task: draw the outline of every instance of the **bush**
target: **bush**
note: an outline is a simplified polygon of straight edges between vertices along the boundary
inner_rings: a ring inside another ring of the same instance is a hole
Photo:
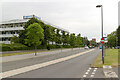
[[[56,45],[49,45],[50,50],[51,49],[55,49],[56,47]]]
[[[71,48],[73,47],[69,45],[65,45],[62,47],[67,48]]]
[[[22,44],[16,43],[14,44],[4,44],[0,45],[1,48],[2,46],[2,51],[9,51],[22,50],[28,50],[30,48]]]

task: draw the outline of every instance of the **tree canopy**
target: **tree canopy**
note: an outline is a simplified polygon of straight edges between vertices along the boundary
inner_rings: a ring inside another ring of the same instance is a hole
[[[117,30],[117,34],[118,42],[118,46],[120,46],[120,25]]]
[[[34,24],[30,24],[30,27],[29,25],[27,29],[26,27],[27,33],[25,34],[27,38],[28,39],[23,39],[25,40],[25,44],[28,44],[29,46],[33,45],[35,48],[39,45],[40,45],[43,39],[44,39],[44,35],[43,31],[44,31],[41,26],[37,23],[32,23]]]
[[[111,47],[115,47],[116,45],[116,40],[117,40],[116,36],[117,38],[116,31],[113,32],[107,36],[108,40],[108,46]]]

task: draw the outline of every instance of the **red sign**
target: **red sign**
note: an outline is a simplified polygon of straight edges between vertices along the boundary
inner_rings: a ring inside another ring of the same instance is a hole
[[[101,44],[104,44],[104,38],[101,38]]]

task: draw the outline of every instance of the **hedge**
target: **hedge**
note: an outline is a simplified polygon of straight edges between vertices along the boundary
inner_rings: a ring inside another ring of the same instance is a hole
[[[22,44],[16,43],[14,44],[4,44],[0,45],[1,48],[2,46],[2,51],[9,51],[22,50],[28,50],[30,48]]]
[[[0,44],[0,46],[2,49],[2,51],[9,51],[22,50],[34,50],[34,46],[29,47],[25,45],[18,43],[14,43],[16,44]],[[40,45],[36,48],[39,49],[47,49],[48,46],[50,49],[63,48],[72,48],[72,46],[68,45],[47,45],[49,46],[44,45]],[[80,47],[84,47],[82,44]],[[79,46],[74,46],[74,48],[77,47]]]

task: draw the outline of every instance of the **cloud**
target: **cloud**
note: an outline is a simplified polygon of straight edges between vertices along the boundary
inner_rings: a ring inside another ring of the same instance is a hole
[[[97,39],[97,41],[99,41],[101,37],[101,18],[100,9],[95,7],[95,6],[99,4],[103,4],[104,10],[104,33],[107,34],[111,32],[116,29],[118,25],[117,24],[117,20],[118,16],[117,11],[118,0],[115,1],[115,0],[94,0],[33,0],[35,1],[31,0],[4,0],[2,3],[2,18],[4,21],[14,19],[20,19],[23,17],[21,16],[34,14],[37,16],[41,17],[41,19],[48,22],[58,26],[66,29],[72,33],[73,32],[77,34],[80,33],[83,35],[81,36],[86,36],[90,39],[92,39],[92,37],[96,37]]]

